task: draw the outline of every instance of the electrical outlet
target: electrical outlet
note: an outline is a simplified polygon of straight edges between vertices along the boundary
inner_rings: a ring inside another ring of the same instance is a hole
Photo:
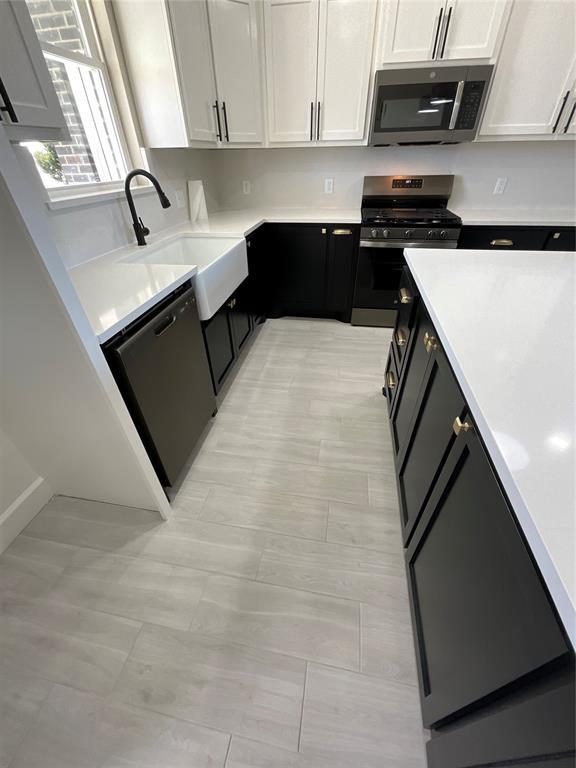
[[[507,177],[498,177],[493,192],[494,195],[500,195],[504,193],[508,181]]]
[[[251,185],[250,181],[246,180],[245,179],[242,183],[242,188],[243,194],[247,195],[251,194]]]
[[[186,202],[186,197],[184,191],[180,189],[181,190],[176,190],[175,194],[176,202],[176,207],[178,208],[182,208],[185,206]]]
[[[333,186],[333,178],[326,178],[324,181],[324,193],[327,194],[333,194],[334,189]]]

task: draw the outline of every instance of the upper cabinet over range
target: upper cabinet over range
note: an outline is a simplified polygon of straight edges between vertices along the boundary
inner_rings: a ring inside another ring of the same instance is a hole
[[[293,142],[358,141],[364,138],[377,0],[264,0],[266,76],[267,82],[268,132],[270,142]]]
[[[535,0],[520,0],[514,4],[495,75],[480,134],[484,136],[525,136],[533,138],[550,138],[574,135],[576,126],[576,3],[572,0],[549,1]]]
[[[140,118],[146,147],[182,147],[204,142],[211,144],[258,143],[263,140],[262,113],[260,11],[258,0],[211,0],[207,2],[182,2],[178,0],[150,0],[137,6],[128,0],[116,0],[114,7]]]
[[[505,0],[390,0],[384,12],[382,42],[379,66],[389,63],[447,60],[491,59],[496,54],[501,31],[508,12],[509,3]]]
[[[40,139],[57,140],[69,138],[65,120],[27,7],[23,0],[0,0],[0,125],[4,126],[10,140]]]

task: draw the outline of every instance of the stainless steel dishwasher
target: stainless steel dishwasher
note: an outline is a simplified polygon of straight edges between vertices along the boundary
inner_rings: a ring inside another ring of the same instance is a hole
[[[151,310],[103,346],[104,352],[146,449],[163,487],[173,485],[192,452],[197,441],[210,419],[217,409],[200,322],[193,290],[188,283]]]

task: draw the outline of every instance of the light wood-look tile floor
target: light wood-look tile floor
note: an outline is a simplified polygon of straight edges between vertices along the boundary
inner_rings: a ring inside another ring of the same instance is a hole
[[[223,398],[219,412],[174,498],[174,519],[162,524],[152,512],[56,496],[0,557],[0,768],[379,768],[423,768],[425,759],[391,449],[380,385],[391,332],[324,321],[285,319],[268,321],[258,333]]]

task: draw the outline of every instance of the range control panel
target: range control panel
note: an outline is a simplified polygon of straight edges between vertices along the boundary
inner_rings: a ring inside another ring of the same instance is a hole
[[[404,189],[409,188],[418,189],[422,189],[423,185],[423,178],[400,178],[398,179],[392,179],[392,188],[397,189],[401,188]]]

